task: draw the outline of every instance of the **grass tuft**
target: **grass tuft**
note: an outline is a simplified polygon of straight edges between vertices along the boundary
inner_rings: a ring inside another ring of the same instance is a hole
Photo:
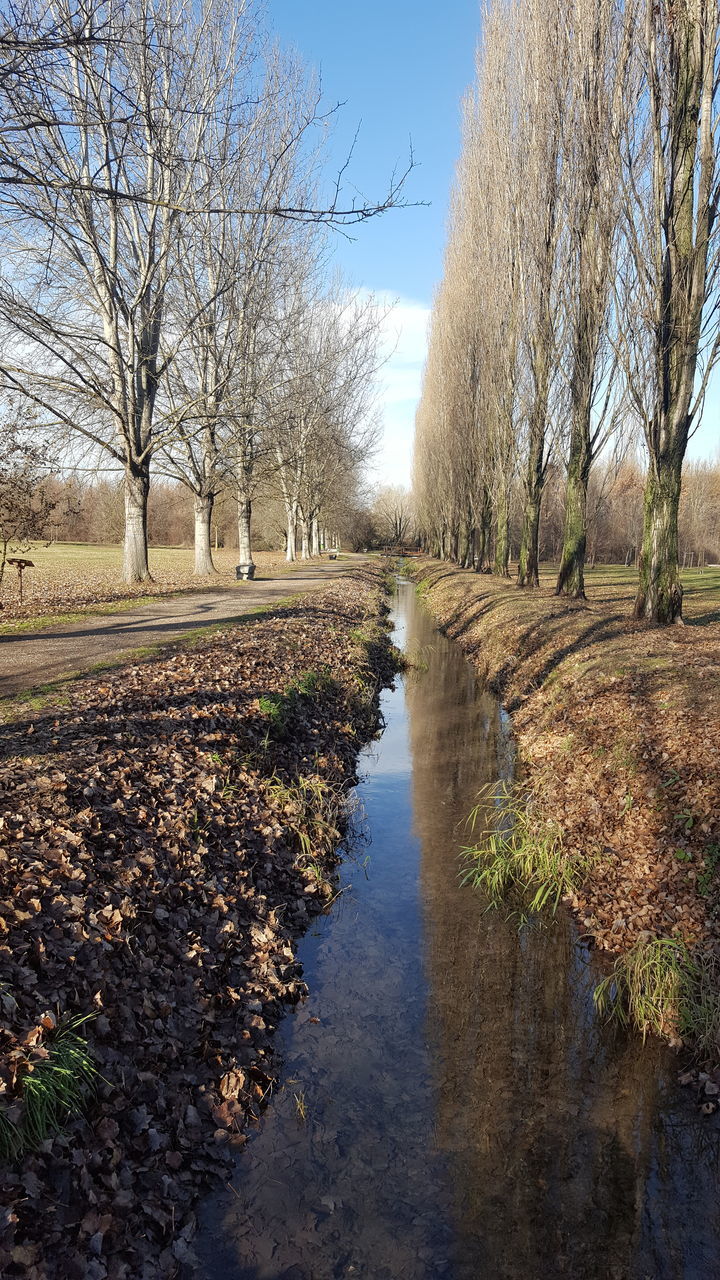
[[[644,1039],[651,1033],[675,1041],[678,1037],[692,1047],[700,1058],[715,1062],[720,1048],[720,962],[715,956],[696,956],[680,938],[661,937],[648,939],[640,937],[629,951],[616,959],[612,972],[595,987],[594,1002],[598,1013],[623,1026],[630,1026],[640,1031]]]
[[[68,1116],[82,1112],[88,1094],[96,1087],[97,1071],[83,1037],[78,1034],[78,1029],[92,1014],[64,1019],[47,1043],[47,1057],[28,1064],[27,1073],[23,1076],[19,1101],[11,1106],[0,1110],[0,1158],[17,1159],[34,1150],[60,1129]]]
[[[337,844],[341,837],[342,818],[347,809],[347,800],[343,789],[316,775],[300,776],[295,782],[286,783],[275,774],[266,785],[268,795],[283,812],[282,816],[287,829],[296,837],[299,847],[301,868],[319,883],[327,880],[318,855],[326,856]]]
[[[298,710],[302,699],[310,699],[334,692],[338,687],[337,683],[326,669],[305,671],[283,691],[261,696],[258,701],[260,711],[268,719],[268,735],[273,738],[280,739],[286,736],[294,712]]]
[[[488,906],[496,908],[515,897],[520,905],[510,914],[519,914],[521,922],[549,907],[554,913],[563,897],[576,891],[581,883],[587,863],[577,857],[569,857],[563,849],[561,828],[556,824],[540,818],[518,784],[500,780],[481,788],[479,801],[469,816],[468,825],[473,832],[481,821],[485,823],[478,842],[463,849],[461,854],[466,864],[460,881],[483,891],[489,899]]]

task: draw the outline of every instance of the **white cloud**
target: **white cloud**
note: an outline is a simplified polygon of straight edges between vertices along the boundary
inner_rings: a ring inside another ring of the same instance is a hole
[[[410,485],[415,413],[421,390],[422,374],[427,348],[430,308],[423,304],[405,299],[397,300],[380,295],[377,300],[380,306],[391,307],[383,323],[383,345],[386,361],[378,376],[378,405],[381,413],[382,435],[379,449],[369,468],[371,483]]]

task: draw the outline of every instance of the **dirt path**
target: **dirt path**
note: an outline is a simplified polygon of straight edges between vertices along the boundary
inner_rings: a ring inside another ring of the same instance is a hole
[[[365,559],[359,555],[336,561],[317,561],[284,574],[222,588],[158,600],[140,607],[102,616],[89,615],[79,622],[42,631],[0,636],[0,698],[11,697],[37,686],[144,647],[172,641],[196,629],[242,617],[256,609],[292,595],[310,592],[327,584],[334,576],[345,574]]]

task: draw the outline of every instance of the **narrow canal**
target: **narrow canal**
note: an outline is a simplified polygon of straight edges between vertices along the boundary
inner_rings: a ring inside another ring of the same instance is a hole
[[[409,584],[400,583],[394,609],[395,638],[420,664],[382,697],[386,729],[360,760],[359,798],[369,840],[340,869],[344,891],[329,914],[315,922],[299,950],[311,996],[283,1022],[277,1039],[284,1070],[262,1125],[238,1159],[231,1188],[204,1205],[196,1247],[204,1280],[435,1280],[555,1280],[707,1280],[720,1274],[720,1132],[675,1088],[676,1060],[669,1051],[598,1025],[591,1006],[596,964],[567,919],[521,933],[458,882],[458,851],[467,838],[462,826],[482,784],[509,773],[512,748],[498,703],[480,691],[472,669],[456,647],[438,632]]]

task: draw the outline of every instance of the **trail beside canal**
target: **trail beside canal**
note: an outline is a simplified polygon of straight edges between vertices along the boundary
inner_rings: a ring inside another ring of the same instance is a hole
[[[13,697],[27,690],[87,669],[96,664],[119,661],[138,650],[172,643],[205,627],[232,622],[292,595],[304,595],[348,574],[353,567],[365,563],[362,557],[352,556],[335,561],[319,560],[298,565],[289,572],[280,572],[248,582],[169,597],[159,597],[145,604],[99,615],[87,614],[69,624],[37,631],[25,630],[0,634],[0,698]]]

